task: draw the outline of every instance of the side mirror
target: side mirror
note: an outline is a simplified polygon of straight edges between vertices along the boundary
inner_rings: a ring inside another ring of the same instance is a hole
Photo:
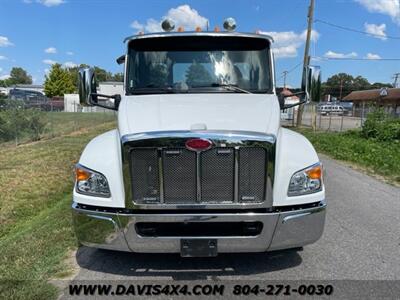
[[[302,83],[301,92],[296,93],[287,96],[279,95],[278,98],[281,110],[285,110],[285,109],[289,108],[313,101],[319,102],[321,95],[321,72],[319,66],[309,66],[304,69]],[[302,98],[299,102],[292,104],[285,104],[285,98],[292,96],[299,96]]]
[[[92,105],[114,110],[118,110],[119,105],[121,101],[121,95],[118,94],[114,95],[105,95],[97,93],[97,82],[95,77],[95,73],[93,68],[80,68],[78,73],[79,89],[79,94],[80,104],[84,106],[88,105]],[[106,105],[111,104],[112,105]]]
[[[304,74],[306,78],[303,77],[302,88],[302,89],[305,93],[305,101],[308,102],[312,101],[319,102],[321,95],[321,71],[319,66],[308,66],[304,73]]]
[[[97,93],[96,86],[97,86],[94,69],[92,68],[80,68],[78,73],[79,79],[78,77],[79,87],[79,94],[80,104],[85,106],[88,105],[96,105],[98,101],[97,97]]]

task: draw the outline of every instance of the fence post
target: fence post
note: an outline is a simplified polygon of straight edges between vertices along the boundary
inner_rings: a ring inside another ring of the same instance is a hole
[[[319,125],[318,126],[320,130],[321,128],[321,122],[322,116],[323,115],[319,114]]]
[[[361,121],[361,128],[363,126],[364,122],[364,113],[365,107],[365,103],[363,100],[362,104],[362,108]]]
[[[342,114],[341,119],[340,132],[342,132],[343,128],[343,120],[344,118]]]
[[[329,114],[329,123],[327,131],[330,131],[331,123],[331,114]]]

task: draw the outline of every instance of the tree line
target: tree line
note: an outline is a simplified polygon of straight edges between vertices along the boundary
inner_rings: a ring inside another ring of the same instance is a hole
[[[322,95],[330,95],[339,99],[344,97],[352,91],[374,89],[379,89],[383,87],[392,87],[392,84],[379,82],[371,83],[365,78],[361,76],[355,76],[345,73],[338,73],[328,78],[322,85]],[[78,89],[78,71],[80,67],[89,67],[85,64],[70,68],[66,68],[59,64],[53,64],[49,73],[45,75],[44,90],[47,97],[62,96],[68,93],[76,93]],[[7,87],[17,84],[32,84],[32,78],[23,68],[15,67],[11,70],[9,79],[0,80],[0,86]],[[97,66],[94,66],[97,82],[110,81],[117,81],[122,82],[124,77],[123,73],[112,73]],[[188,80],[192,80],[202,74],[194,65],[192,72],[188,75]]]
[[[379,82],[371,83],[364,77],[360,76],[353,77],[352,75],[345,73],[339,73],[330,77],[324,82],[322,84],[322,95],[330,95],[339,99],[344,97],[353,91],[375,89],[379,89],[385,87],[391,88],[393,84],[387,83],[383,83]]]
[[[61,64],[53,64],[48,74],[45,75],[44,90],[47,97],[62,96],[69,93],[76,93],[78,90],[78,71],[80,67],[90,67],[84,63],[76,67],[66,68],[61,65]],[[0,87],[9,87],[18,84],[32,84],[32,77],[23,68],[17,67],[12,67],[9,78],[0,81]],[[110,81],[114,81],[123,82],[123,73],[112,73],[97,66],[94,67],[97,80],[97,82]]]

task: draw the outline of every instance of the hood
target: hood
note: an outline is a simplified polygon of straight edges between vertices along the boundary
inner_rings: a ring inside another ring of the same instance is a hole
[[[177,94],[147,95],[125,96],[120,105],[118,115],[118,123],[121,136],[128,134],[143,132],[178,130],[232,130],[251,131],[274,134],[276,135],[279,127],[280,119],[280,111],[278,102],[275,95],[267,94],[235,94],[226,93],[222,94]]]

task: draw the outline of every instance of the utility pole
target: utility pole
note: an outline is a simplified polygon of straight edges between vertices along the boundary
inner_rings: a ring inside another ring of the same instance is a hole
[[[342,99],[342,95],[343,83],[343,79],[340,79],[340,92],[339,101],[343,100]]]
[[[305,69],[309,64],[309,51],[311,38],[313,19],[315,1],[314,0],[310,0],[310,4],[308,12],[308,24],[306,41],[304,54],[303,65],[303,71],[304,73]],[[301,126],[302,120],[303,109],[303,105],[298,106],[297,123],[297,127]],[[302,77],[305,78],[305,76]]]
[[[286,79],[288,72],[289,71],[283,71],[284,84],[284,88],[286,88]]]
[[[395,73],[393,77],[394,79],[393,87],[396,88],[398,87],[398,81],[400,84],[400,73]]]

